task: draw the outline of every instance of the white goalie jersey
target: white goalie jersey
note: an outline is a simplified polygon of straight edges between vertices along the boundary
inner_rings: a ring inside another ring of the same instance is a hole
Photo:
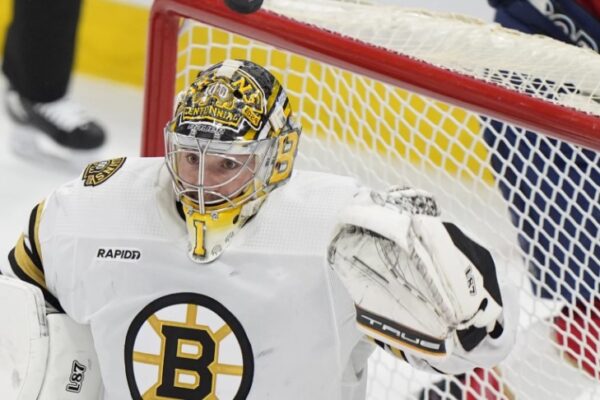
[[[90,325],[104,385],[104,398],[114,400],[151,398],[194,399],[364,399],[366,360],[375,347],[356,327],[354,302],[326,261],[327,248],[338,213],[360,188],[353,179],[330,175],[297,171],[287,185],[271,194],[260,211],[233,239],[227,250],[213,263],[200,265],[188,259],[187,232],[172,193],[170,178],[162,159],[120,159],[90,165],[81,178],[59,188],[32,214],[28,232],[9,256],[13,274],[41,287],[48,303],[82,324]],[[486,351],[498,351],[496,343],[486,347],[486,340],[479,346]]]

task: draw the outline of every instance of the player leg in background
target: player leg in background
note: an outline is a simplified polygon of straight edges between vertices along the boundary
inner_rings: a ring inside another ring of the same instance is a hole
[[[600,157],[597,152],[569,145],[550,139],[543,140],[533,132],[518,135],[514,132],[508,132],[502,137],[495,137],[486,131],[485,140],[489,145],[501,150],[492,161],[492,167],[500,178],[500,190],[509,203],[513,224],[518,228],[520,245],[529,269],[533,293],[540,298],[558,299],[565,304],[560,312],[545,327],[542,323],[529,329],[523,342],[534,342],[533,335],[550,337],[548,352],[559,356],[563,364],[571,365],[600,384],[600,357],[599,353],[600,311],[599,289],[600,285],[600,207],[598,203],[600,179]],[[543,34],[574,45],[600,50],[600,0],[534,0],[522,1],[495,1],[497,9],[496,21],[507,27],[530,33]],[[568,369],[560,369],[566,379],[572,371]],[[540,365],[549,365],[547,361],[540,357]],[[529,151],[532,147],[539,151],[535,156]],[[566,395],[573,398],[576,394],[571,392]]]
[[[491,160],[503,197],[507,200],[512,221],[518,231],[518,240],[525,264],[528,268],[532,292],[535,297],[555,301],[558,306],[553,316],[533,324],[522,332],[514,351],[526,364],[511,363],[511,357],[499,368],[508,383],[521,393],[527,393],[532,399],[541,386],[557,397],[547,396],[543,398],[576,398],[576,391],[594,385],[600,389],[600,360],[598,349],[600,322],[600,303],[597,298],[600,285],[600,208],[598,204],[600,179],[600,157],[598,153],[540,136],[532,132],[517,132],[506,129],[500,137],[488,130],[485,135],[486,142],[496,150]]]
[[[520,398],[577,398],[578,391],[593,387],[600,387],[600,290],[600,207],[598,203],[600,179],[600,157],[596,152],[571,146],[558,141],[541,137],[532,132],[518,132],[513,130],[491,129],[484,133],[485,142],[494,150],[491,162],[501,192],[508,204],[512,222],[517,229],[519,246],[529,271],[532,293],[538,298],[555,300],[563,305],[551,318],[533,324],[520,334],[513,354],[518,354],[518,362],[511,356],[494,371],[479,371],[436,383],[436,388],[421,393],[421,399],[492,399],[511,398],[511,392],[519,393]],[[507,27],[530,33],[544,34],[563,41],[598,50],[600,42],[600,24],[597,13],[600,8],[600,0],[564,0],[489,0],[497,8],[496,21]],[[554,25],[554,20],[563,22],[561,26]],[[499,128],[498,123],[488,121],[494,127]],[[576,29],[567,33],[566,26]],[[509,387],[500,386],[506,381]],[[540,81],[540,91],[545,83]],[[571,23],[564,24],[566,17]]]
[[[486,131],[484,137],[489,146],[495,149],[491,161],[501,191],[508,204],[512,222],[518,231],[518,243],[528,269],[532,293],[536,297],[555,301],[560,305],[553,317],[534,323],[519,335],[513,354],[517,355],[520,363],[511,363],[511,356],[494,371],[476,371],[472,374],[456,377],[436,383],[436,389],[421,393],[421,399],[496,399],[511,398],[505,393],[514,391],[527,398],[576,398],[575,392],[595,384],[600,392],[600,301],[598,296],[600,285],[600,189],[600,156],[596,152],[579,148],[529,132],[516,132],[506,128],[501,137],[497,136],[498,129]],[[540,397],[539,387],[544,387],[549,391]],[[466,387],[471,394],[463,394],[461,387]],[[510,387],[501,388],[502,381],[506,381]]]
[[[81,0],[54,0],[50,2],[43,0],[13,0],[13,18],[7,32],[2,69],[8,81],[8,90],[6,94],[6,106],[9,115],[16,124],[13,147],[17,152],[26,154],[32,150],[26,147],[38,145],[27,133],[33,132],[52,139],[47,141],[59,148],[81,151],[95,149],[101,146],[105,139],[104,130],[86,115],[82,108],[66,98],[66,94],[73,64],[77,27],[81,6]]]

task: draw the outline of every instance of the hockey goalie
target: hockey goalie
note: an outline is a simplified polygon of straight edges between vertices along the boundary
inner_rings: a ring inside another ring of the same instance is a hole
[[[452,223],[444,222],[433,196],[417,189],[394,187],[386,191],[370,190],[351,178],[293,169],[301,131],[284,88],[270,72],[249,61],[227,60],[202,70],[190,87],[178,96],[175,113],[165,128],[165,158],[121,158],[90,164],[79,178],[60,187],[33,209],[27,228],[10,253],[0,281],[0,399],[288,399],[356,400],[365,398],[368,357],[378,345],[417,368],[453,374],[497,364],[512,348],[518,310],[510,288],[499,281],[491,254]]]

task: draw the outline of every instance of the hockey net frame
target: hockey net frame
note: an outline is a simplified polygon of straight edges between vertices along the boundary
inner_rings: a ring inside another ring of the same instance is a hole
[[[510,88],[514,78],[506,85],[429,60],[414,53],[388,49],[379,43],[369,44],[340,32],[335,22],[331,26],[319,19],[306,24],[292,18],[298,10],[285,16],[276,13],[278,0],[266,1],[267,8],[249,15],[234,13],[217,0],[155,0],[151,15],[143,129],[142,155],[147,156],[163,155],[163,127],[171,116],[175,92],[189,83],[196,71],[185,65],[192,57],[181,49],[197,38],[188,28],[186,21],[202,24],[203,28],[242,36],[255,43],[268,43],[268,47],[322,63],[328,70],[343,71],[342,81],[358,79],[377,82],[363,93],[378,93],[382,87],[396,87],[429,104],[436,110],[452,114],[447,108],[480,116],[478,121],[499,121],[510,128],[498,128],[497,134],[511,130],[526,136],[531,131],[546,141],[575,149],[575,154],[592,154],[588,181],[597,185],[598,166],[600,146],[600,114],[596,104],[600,96],[600,87],[585,88],[585,100],[573,103],[557,101],[553,95],[532,96],[527,90]],[[533,256],[518,246],[520,226],[513,226],[509,209],[515,214],[514,205],[500,195],[502,184],[497,171],[483,164],[490,163],[496,149],[481,150],[484,141],[459,141],[444,148],[437,139],[423,145],[428,139],[411,133],[403,138],[405,148],[412,143],[421,150],[415,155],[409,150],[403,154],[408,160],[397,164],[393,157],[395,150],[380,150],[394,141],[388,137],[378,141],[376,126],[363,133],[362,122],[349,123],[353,129],[360,125],[361,133],[352,138],[346,132],[330,134],[326,130],[340,128],[339,121],[324,127],[321,116],[305,124],[312,128],[305,132],[299,158],[300,166],[354,175],[373,187],[382,188],[391,183],[423,187],[441,198],[442,210],[450,210],[450,219],[460,223],[492,208],[495,214],[471,230],[493,253],[522,291],[521,339],[518,346],[531,361],[524,364],[516,355],[504,375],[531,375],[516,383],[504,382],[500,372],[486,371],[463,378],[448,378],[452,384],[460,386],[469,398],[503,398],[508,387],[523,398],[535,398],[536,389],[546,399],[553,390],[558,397],[567,392],[546,387],[548,370],[540,371],[542,364],[555,363],[554,372],[565,376],[559,383],[568,391],[577,386],[586,386],[581,391],[581,398],[592,398],[600,393],[597,382],[581,371],[584,360],[566,356],[570,349],[547,336],[554,335],[552,319],[560,315],[565,304],[590,301],[589,296],[543,300],[529,288],[527,270]],[[378,353],[370,364],[369,399],[414,398],[420,389],[429,385],[439,377],[417,372]],[[323,161],[345,141],[351,142],[350,151],[332,166]],[[592,55],[547,39],[543,44],[587,60]],[[556,353],[551,356],[526,354],[525,349],[542,336],[549,341],[540,351]],[[292,103],[302,113],[314,112],[315,106],[294,98],[303,95],[291,93]],[[585,322],[598,317],[597,307],[584,307],[584,311],[577,311]],[[437,157],[443,152],[452,162],[423,162],[424,156]],[[274,72],[288,86],[285,64]],[[460,183],[439,192],[439,188],[450,177]],[[487,35],[505,35],[500,28],[481,29]],[[511,32],[517,43],[528,41],[527,37]],[[367,124],[380,125],[372,116],[363,114]],[[445,389],[430,389],[440,395],[451,389],[448,384]],[[458,125],[467,124],[468,117],[459,117]],[[362,165],[356,168],[354,158],[358,153]],[[434,128],[430,136],[435,136],[445,129]],[[502,230],[501,235],[488,234],[494,228]],[[577,342],[583,347],[590,344],[580,337]],[[458,145],[460,156],[450,155]],[[560,364],[562,359],[569,359],[567,367]],[[462,20],[459,16],[439,18]],[[408,178],[401,182],[397,181],[399,175]],[[590,254],[596,263],[598,254]],[[398,169],[390,173],[381,169]],[[520,144],[536,145],[534,141]],[[552,81],[546,75],[541,80]],[[452,142],[456,137],[442,140]]]

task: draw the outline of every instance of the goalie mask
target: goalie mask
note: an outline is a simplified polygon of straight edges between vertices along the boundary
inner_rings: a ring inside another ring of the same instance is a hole
[[[222,253],[235,234],[260,208],[269,192],[286,182],[291,175],[301,129],[294,119],[286,93],[276,78],[265,69],[249,61],[227,60],[201,72],[187,90],[179,94],[175,114],[165,128],[166,162],[172,177],[176,195],[181,203],[185,217],[190,247],[190,256],[194,261],[203,263],[213,261]]]

